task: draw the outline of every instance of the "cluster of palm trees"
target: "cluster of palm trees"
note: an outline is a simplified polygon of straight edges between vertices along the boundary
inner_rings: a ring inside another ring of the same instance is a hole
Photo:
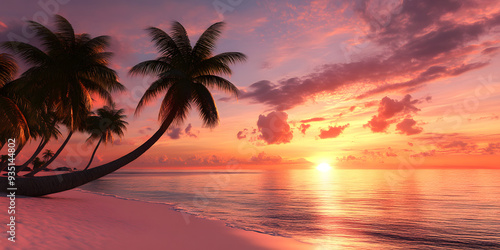
[[[164,94],[159,113],[160,128],[152,137],[130,153],[116,160],[94,168],[89,168],[100,144],[113,141],[113,136],[123,137],[126,126],[124,110],[116,107],[113,102],[112,94],[126,89],[118,80],[117,73],[108,66],[112,54],[108,50],[110,37],[104,36],[92,37],[87,33],[76,34],[71,24],[63,16],[55,15],[55,32],[33,20],[28,23],[41,43],[41,48],[27,43],[12,41],[1,43],[2,47],[20,58],[29,68],[15,79],[18,68],[12,56],[4,53],[0,54],[0,119],[2,123],[0,130],[0,149],[3,148],[8,138],[16,138],[18,144],[16,154],[28,143],[38,143],[38,147],[28,161],[17,167],[16,172],[26,169],[30,163],[38,166],[24,176],[33,178],[20,178],[18,190],[22,194],[36,196],[67,190],[99,178],[124,166],[136,159],[158,141],[172,123],[177,124],[184,122],[193,104],[198,110],[205,127],[214,127],[219,123],[219,117],[215,103],[208,88],[214,88],[237,95],[238,89],[229,81],[220,75],[231,75],[230,64],[246,61],[246,56],[238,52],[229,52],[213,55],[215,44],[220,35],[224,23],[220,22],[210,26],[192,47],[185,28],[178,22],[173,22],[171,34],[153,27],[147,29],[159,53],[156,59],[142,62],[131,68],[130,75],[153,75],[156,79],[146,91],[137,106],[136,115],[150,102]],[[83,171],[58,176],[56,182],[54,178],[33,177],[39,172],[47,168],[57,157],[68,143],[75,132],[84,132],[89,134],[88,144],[98,141],[88,163]],[[49,141],[61,137],[60,127],[65,127],[68,133],[60,147],[42,160],[37,157]],[[98,96],[107,102],[105,106],[94,111],[93,96]],[[0,189],[7,185],[3,176],[0,180]]]

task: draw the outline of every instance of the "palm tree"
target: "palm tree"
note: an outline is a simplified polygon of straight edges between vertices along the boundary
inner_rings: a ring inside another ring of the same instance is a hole
[[[21,178],[16,182],[18,186],[18,193],[29,196],[39,196],[68,190],[90,182],[117,170],[141,156],[160,139],[172,123],[181,123],[186,117],[193,104],[198,109],[203,122],[206,127],[215,127],[218,123],[219,117],[214,100],[208,88],[216,88],[237,95],[238,89],[229,81],[219,75],[231,75],[230,64],[246,60],[246,55],[236,52],[229,52],[216,55],[212,54],[224,23],[220,22],[212,25],[202,34],[193,48],[184,28],[179,22],[174,22],[172,26],[172,35],[153,27],[148,29],[156,46],[159,51],[160,55],[157,59],[143,62],[133,67],[130,72],[135,75],[155,75],[158,79],[152,83],[140,101],[136,110],[136,115],[149,102],[159,95],[164,93],[163,99],[159,113],[160,127],[150,139],[133,151],[118,159],[106,164],[86,170],[54,176],[48,176],[33,178]],[[0,191],[8,185],[5,179],[0,185]]]
[[[0,119],[2,122],[2,126],[0,126],[0,149],[3,147],[8,138],[13,138],[19,139],[18,143],[23,143],[29,135],[29,128],[26,119],[16,103],[11,89],[12,83],[11,83],[18,69],[17,65],[13,58],[9,55],[4,53],[0,53]]]
[[[89,116],[88,121],[88,127],[87,129],[90,134],[89,138],[87,140],[88,143],[91,143],[98,139],[98,142],[92,154],[89,162],[84,170],[87,170],[91,164],[94,158],[96,152],[102,141],[105,145],[109,142],[113,143],[113,135],[116,135],[121,138],[124,134],[124,130],[126,130],[126,126],[128,123],[123,120],[127,117],[124,114],[125,110],[121,109],[117,110],[113,102],[110,106],[106,106],[101,108],[96,111],[97,115]]]
[[[43,165],[44,165],[45,162],[43,161],[38,157],[37,156],[33,162],[32,161],[33,167],[33,169],[38,169]]]
[[[32,176],[44,169],[55,160],[67,144],[74,132],[85,130],[86,119],[92,108],[92,94],[98,95],[109,103],[112,102],[111,92],[124,90],[124,86],[118,82],[116,72],[107,66],[112,53],[104,51],[109,45],[109,36],[100,36],[93,38],[88,34],[75,34],[72,26],[64,17],[56,15],[54,20],[58,31],[54,32],[41,24],[30,20],[29,24],[35,34],[43,43],[45,51],[27,43],[12,41],[3,43],[3,47],[11,50],[25,60],[32,67],[22,74],[18,87],[25,94],[33,97],[33,103],[47,113],[53,112],[56,116],[69,130],[69,134],[52,158],[47,161],[45,165],[27,175]]]
[[[33,122],[32,126],[31,118],[27,120],[30,124],[31,137],[33,140],[40,139],[39,145],[35,151],[29,159],[23,164],[17,167],[16,173],[22,171],[29,166],[34,159],[41,153],[44,148],[51,139],[57,139],[61,136],[61,132],[59,130],[59,126],[56,119],[54,115],[48,114],[43,114],[35,116],[37,117],[36,122]]]
[[[42,159],[45,161],[49,160],[50,159],[54,156],[54,152],[52,150],[48,149],[47,150],[46,149],[42,155]]]

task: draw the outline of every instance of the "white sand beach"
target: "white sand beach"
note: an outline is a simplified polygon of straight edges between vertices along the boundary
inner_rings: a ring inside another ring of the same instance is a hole
[[[40,198],[20,197],[16,198],[16,242],[7,241],[8,205],[8,199],[4,196],[0,198],[0,206],[4,214],[1,220],[4,228],[0,248],[6,249],[181,249],[314,249],[314,246],[296,241],[292,239],[274,236],[232,228],[227,226],[221,221],[203,219],[172,210],[168,205],[121,199],[109,196],[104,196],[77,190],[73,190]]]

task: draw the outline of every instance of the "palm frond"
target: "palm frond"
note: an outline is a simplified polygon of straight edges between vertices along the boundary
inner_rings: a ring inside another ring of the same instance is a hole
[[[195,82],[198,82],[208,87],[215,88],[224,91],[228,93],[233,94],[237,97],[239,93],[239,91],[237,87],[232,83],[230,81],[219,76],[211,75],[202,75],[195,78],[194,77]]]
[[[163,72],[170,70],[172,67],[169,63],[159,60],[147,60],[149,61],[144,61],[134,66],[130,69],[129,74],[134,75],[146,75],[150,74],[156,76]]]
[[[60,32],[56,34],[61,38],[61,39],[65,41],[66,46],[73,47],[75,46],[75,33],[73,28],[69,21],[63,17],[59,15],[55,15],[54,18],[55,18],[55,22],[57,29]]]
[[[1,137],[7,136],[9,138],[13,137],[18,139],[21,143],[26,141],[29,136],[29,129],[28,124],[24,116],[21,111],[15,103],[10,99],[4,96],[0,96],[0,120],[2,120],[2,126],[0,126],[0,133]]]
[[[155,27],[151,27],[147,29],[147,30],[152,38],[152,40],[159,51],[161,55],[168,57],[175,57],[182,56],[182,54],[177,45],[171,37],[167,33],[160,29]]]
[[[111,104],[113,101],[112,97],[108,90],[107,90],[101,85],[89,79],[83,78],[81,78],[81,80],[85,87],[87,89],[94,93],[96,93],[109,104]]]
[[[181,124],[186,118],[191,107],[191,96],[192,96],[190,88],[185,87],[190,85],[182,82],[175,82],[168,90],[162,102],[158,118],[162,122],[166,120],[171,116],[174,116],[173,123],[176,124]]]
[[[97,83],[102,86],[106,90],[111,92],[116,91],[124,91],[125,87],[118,81],[117,75],[115,71],[103,65],[99,64],[94,64],[88,66],[80,72],[84,77]]]
[[[210,92],[204,85],[197,83],[193,83],[193,101],[198,108],[200,113],[200,116],[203,122],[204,126],[212,128],[218,125],[219,121],[219,116],[215,102]]]
[[[157,95],[166,90],[175,83],[176,78],[160,78],[151,84],[150,86],[143,95],[137,106],[135,111],[135,115],[137,115],[141,112],[145,105],[157,97]]]
[[[16,62],[10,55],[3,53],[1,54],[0,55],[0,87],[4,86],[6,83],[11,81],[16,73],[17,73],[18,68]]]
[[[181,52],[182,54],[186,59],[191,56],[192,47],[186,30],[185,29],[179,22],[175,21],[172,24],[172,38]]]
[[[217,22],[209,27],[200,37],[195,45],[193,49],[193,56],[201,60],[205,59],[210,57],[215,49],[215,44],[218,38],[220,37],[222,29],[226,24],[223,22]]]
[[[29,27],[35,31],[37,37],[41,39],[42,43],[42,45],[48,49],[50,51],[60,51],[64,49],[63,45],[55,33],[54,33],[49,29],[41,24],[34,21],[28,21]]]
[[[245,62],[247,59],[246,55],[242,53],[238,52],[226,52],[213,56],[211,59],[220,63],[228,65],[233,64],[240,62]]]
[[[18,55],[29,64],[38,65],[45,63],[49,59],[47,55],[42,51],[34,46],[26,43],[15,41],[10,41],[2,43],[2,47],[9,50]]]
[[[105,48],[109,47],[111,37],[107,36],[103,35],[105,36],[101,36],[95,37],[89,40],[83,44],[84,47],[87,51],[92,52],[100,52],[104,50]]]

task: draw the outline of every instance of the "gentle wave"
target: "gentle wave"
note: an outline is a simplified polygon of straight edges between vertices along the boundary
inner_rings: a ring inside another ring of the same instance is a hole
[[[282,237],[289,238],[293,238],[292,236],[280,234],[277,234],[273,232],[267,232],[245,227],[232,224],[225,219],[207,216],[199,213],[195,213],[185,209],[186,208],[177,207],[171,203],[165,202],[158,202],[145,200],[134,198],[129,198],[112,194],[100,192],[91,191],[79,188],[73,189],[80,192],[93,194],[103,196],[124,200],[142,202],[150,204],[155,204],[166,205],[171,210],[178,212],[183,213],[203,219],[224,222],[225,226],[232,228],[238,229],[251,232],[255,232],[269,235]]]

